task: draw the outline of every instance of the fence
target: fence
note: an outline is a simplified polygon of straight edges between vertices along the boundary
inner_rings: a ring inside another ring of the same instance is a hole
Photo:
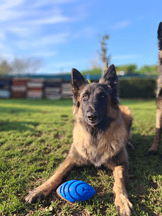
[[[0,98],[19,98],[40,99],[44,98],[49,99],[70,98],[72,97],[71,88],[71,82],[67,82],[65,85],[61,79],[55,78],[57,79],[50,79],[46,80],[42,78],[15,78],[11,79],[11,78],[8,79],[4,77],[0,77]]]
[[[58,75],[54,76],[42,75],[31,75],[27,77],[23,76],[17,77],[18,78],[12,77],[0,77],[0,98],[21,98],[40,99],[44,98],[49,99],[72,98],[71,79],[71,75],[66,75],[66,74],[62,76]],[[155,98],[156,92],[156,77],[137,76],[135,77],[119,77],[119,98]],[[91,82],[97,82],[101,77],[100,75],[96,76],[90,76]]]
[[[11,89],[12,85],[12,80],[9,78],[5,77],[1,77],[0,82],[0,93],[1,97],[8,98],[12,97],[11,96],[11,91],[12,93]]]
[[[71,74],[63,74],[61,75],[20,75],[16,77],[10,75],[6,77],[4,77],[0,76],[0,98],[20,98],[39,99],[43,99],[41,98],[50,99],[71,98],[72,96],[71,79]],[[89,78],[93,81],[97,81],[99,80],[101,76],[99,75],[95,75],[97,76],[92,76]],[[85,80],[88,77],[84,76]]]

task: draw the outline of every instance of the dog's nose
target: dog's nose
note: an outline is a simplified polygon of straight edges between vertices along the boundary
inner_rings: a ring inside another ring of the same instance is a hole
[[[96,113],[88,112],[87,115],[88,119],[92,121],[94,121],[98,118],[98,114],[95,112]]]

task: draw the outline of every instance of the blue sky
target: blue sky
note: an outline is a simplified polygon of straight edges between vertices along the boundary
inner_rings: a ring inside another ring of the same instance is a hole
[[[91,0],[87,1],[71,0],[0,0],[0,60],[6,59],[11,63],[15,56],[22,58],[31,57],[43,58],[43,66],[39,69],[38,73],[46,73],[65,72],[70,71],[74,67],[80,70],[90,69],[94,62],[101,65],[97,52],[100,48],[100,40],[102,35],[106,33],[111,37],[108,41],[108,52],[111,56],[111,63],[118,65],[131,63],[135,63],[140,67],[145,64],[154,64],[158,62],[157,35],[158,22],[162,21],[162,0],[138,0],[134,1],[126,0],[118,1],[100,0]]]

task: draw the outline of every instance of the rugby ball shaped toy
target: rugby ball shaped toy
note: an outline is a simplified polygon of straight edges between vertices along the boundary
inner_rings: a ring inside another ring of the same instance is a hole
[[[74,203],[75,202],[84,201],[90,199],[95,193],[95,191],[93,187],[87,183],[82,181],[76,180],[72,180],[64,183],[57,189],[57,194],[62,198],[67,201]]]

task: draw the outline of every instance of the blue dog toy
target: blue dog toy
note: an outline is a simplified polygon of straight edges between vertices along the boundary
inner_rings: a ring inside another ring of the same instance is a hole
[[[59,196],[67,201],[74,203],[74,202],[83,201],[90,199],[95,193],[95,192],[94,188],[87,183],[82,181],[76,180],[72,180],[64,183],[57,189],[57,193]]]

